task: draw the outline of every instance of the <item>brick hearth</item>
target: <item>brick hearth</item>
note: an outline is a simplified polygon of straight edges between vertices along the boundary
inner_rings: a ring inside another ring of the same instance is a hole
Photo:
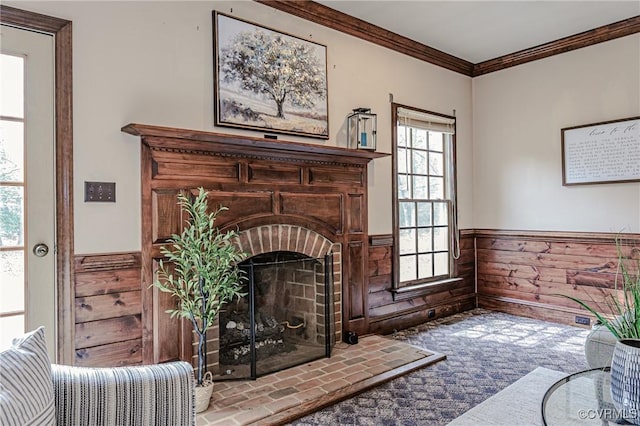
[[[244,425],[276,425],[283,424],[329,405],[353,396],[361,392],[414,370],[444,359],[444,355],[427,351],[383,336],[371,335],[362,338],[357,345],[337,344],[331,357],[315,361],[262,377],[252,381],[224,381],[215,383],[212,401],[208,410],[198,415],[197,425],[235,426]]]

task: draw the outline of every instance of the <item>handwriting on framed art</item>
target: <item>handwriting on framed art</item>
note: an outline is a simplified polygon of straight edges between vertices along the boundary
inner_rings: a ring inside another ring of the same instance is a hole
[[[615,183],[623,182],[640,181],[640,117],[633,117],[623,119],[566,128],[561,129],[562,139],[562,174],[564,186],[590,184]]]

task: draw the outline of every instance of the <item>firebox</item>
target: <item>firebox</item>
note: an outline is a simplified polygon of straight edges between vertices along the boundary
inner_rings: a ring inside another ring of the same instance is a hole
[[[228,304],[220,314],[219,361],[219,379],[252,379],[314,360],[330,356],[332,347],[335,343],[332,318],[333,314],[333,261],[331,253],[318,259],[300,253],[285,251],[277,251],[256,255],[246,260],[239,265],[247,277],[243,290],[245,296]]]

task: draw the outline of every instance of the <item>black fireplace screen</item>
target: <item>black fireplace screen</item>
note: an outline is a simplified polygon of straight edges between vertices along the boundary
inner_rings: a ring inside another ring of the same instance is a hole
[[[298,253],[280,251],[255,256],[241,263],[240,268],[245,271],[247,278],[243,291],[246,296],[227,305],[220,315],[220,332],[219,349],[220,379],[248,379],[258,377],[317,359],[330,356],[333,342],[333,312],[332,308],[333,282],[333,264],[331,254],[321,258],[312,258]]]

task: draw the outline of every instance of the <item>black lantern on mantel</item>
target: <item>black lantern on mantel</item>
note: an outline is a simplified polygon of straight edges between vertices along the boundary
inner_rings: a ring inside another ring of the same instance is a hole
[[[376,127],[377,115],[370,112],[372,111],[368,108],[356,108],[348,117],[348,146],[352,148],[370,150],[376,150],[376,136],[377,132]]]

